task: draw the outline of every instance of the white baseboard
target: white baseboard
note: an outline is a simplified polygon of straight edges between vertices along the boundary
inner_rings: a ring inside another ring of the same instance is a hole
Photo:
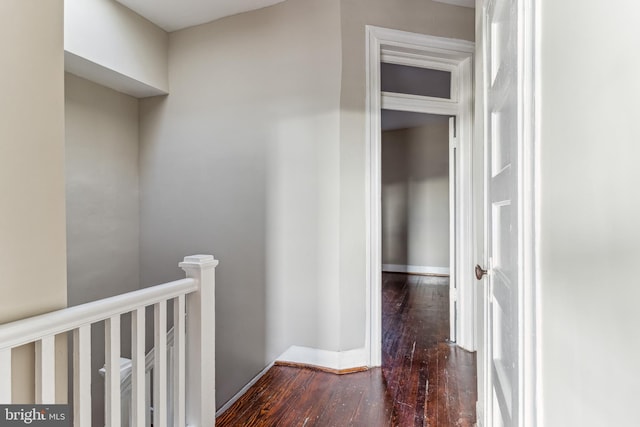
[[[418,266],[412,265],[385,264],[383,264],[381,269],[385,272],[392,272],[414,274],[441,275],[449,275],[450,271],[449,267]]]
[[[260,372],[252,379],[240,390],[219,409],[216,413],[216,417],[218,417],[224,413],[228,409],[249,390],[261,377],[265,375],[270,368],[275,364],[271,362]]]
[[[270,363],[230,399],[215,413],[217,418],[228,409],[239,399],[277,362],[286,362],[298,364],[315,366],[338,371],[364,367],[368,366],[368,360],[367,353],[364,348],[340,352],[330,351],[298,346],[292,346],[277,358],[276,362]]]
[[[292,346],[281,355],[276,362],[285,362],[306,365],[315,366],[332,370],[340,371],[358,368],[367,367],[369,362],[365,348],[343,351],[330,351],[298,346]]]
[[[292,346],[277,358],[277,362],[286,362],[320,367],[339,371],[368,366],[368,362],[367,353],[364,348],[338,352],[298,346]],[[275,362],[273,362],[268,365],[221,407],[216,413],[216,417],[220,416],[227,410],[251,388],[273,366]],[[483,413],[478,401],[476,402],[477,426],[482,427],[483,423]]]

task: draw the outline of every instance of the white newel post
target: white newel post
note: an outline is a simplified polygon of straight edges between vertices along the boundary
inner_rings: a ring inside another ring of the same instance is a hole
[[[195,255],[186,257],[179,265],[186,273],[187,278],[192,278],[198,281],[198,290],[188,295],[186,301],[186,418],[187,426],[194,427],[209,427],[214,425],[216,408],[215,399],[215,268],[219,262],[210,255]]]

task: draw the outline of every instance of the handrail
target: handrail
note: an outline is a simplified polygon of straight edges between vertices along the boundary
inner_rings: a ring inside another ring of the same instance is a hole
[[[122,415],[121,404],[119,361],[121,354],[121,315],[131,313],[132,382],[131,387],[131,418],[134,425],[145,426],[150,398],[154,402],[153,425],[164,427],[171,425],[175,427],[201,427],[215,423],[215,373],[215,312],[215,268],[219,262],[211,255],[193,255],[185,257],[179,265],[185,272],[187,278],[0,325],[0,403],[12,404],[12,349],[30,343],[35,343],[34,349],[35,399],[37,403],[50,404],[55,403],[56,377],[55,361],[56,351],[55,335],[73,331],[73,355],[67,359],[73,361],[73,409],[74,427],[84,427],[91,424],[92,414],[91,389],[91,324],[105,322],[105,426],[119,426]],[[145,321],[147,307],[152,307],[154,314],[153,326],[155,354],[153,368],[153,391],[148,391],[146,378],[145,347],[147,343]],[[168,302],[174,305],[174,349],[167,355],[166,337]],[[171,364],[173,383],[169,391],[167,378],[168,358]]]
[[[199,290],[197,280],[190,278],[186,278],[163,284],[87,303],[0,325],[0,350],[17,347],[40,339],[44,336],[50,336],[69,331],[84,325],[89,325],[109,318],[118,315],[130,312],[139,307],[151,305]]]

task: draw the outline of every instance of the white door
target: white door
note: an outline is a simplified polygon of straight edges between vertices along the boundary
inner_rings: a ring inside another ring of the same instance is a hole
[[[520,56],[518,32],[519,0],[488,0],[485,11],[485,73],[486,185],[487,250],[489,262],[489,271],[487,287],[486,360],[485,371],[487,378],[485,393],[487,418],[489,426],[519,426],[521,417],[520,388],[521,384],[520,347],[520,319],[519,306],[522,278],[519,267],[520,252],[519,237],[521,210],[519,198],[520,157],[522,152],[521,123]]]

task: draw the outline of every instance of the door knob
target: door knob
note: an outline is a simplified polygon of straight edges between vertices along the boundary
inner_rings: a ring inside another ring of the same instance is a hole
[[[487,270],[483,269],[480,265],[476,265],[475,268],[475,275],[477,279],[478,280],[482,280],[483,276],[484,276],[487,274]]]

